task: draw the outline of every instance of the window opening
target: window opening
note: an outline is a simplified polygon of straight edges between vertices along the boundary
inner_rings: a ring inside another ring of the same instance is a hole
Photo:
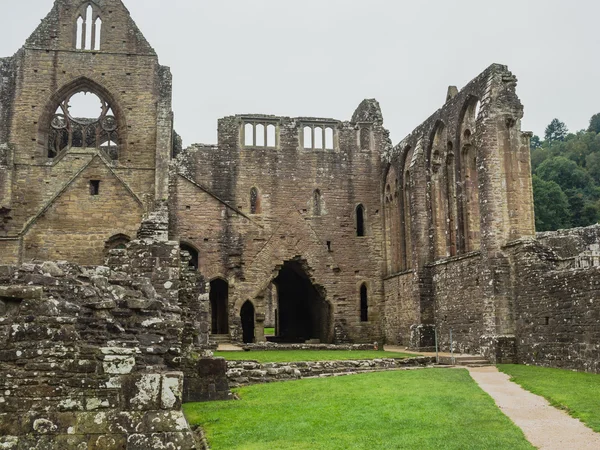
[[[255,131],[256,137],[255,142],[255,146],[261,147],[265,147],[266,146],[265,139],[265,126],[262,124],[257,124],[255,127]]]
[[[329,127],[325,129],[325,149],[330,150],[334,149],[334,133],[333,129]]]
[[[267,147],[276,147],[276,126],[271,124],[267,126]]]
[[[361,322],[368,322],[368,292],[366,284],[363,283],[360,288],[360,312]]]
[[[90,195],[94,196],[98,196],[100,192],[100,181],[98,180],[90,180]]]
[[[96,50],[100,50],[100,42],[102,25],[102,21],[99,16],[95,21],[94,26],[95,30],[94,41],[93,49]]]
[[[244,145],[247,146],[254,146],[254,125],[249,123],[244,126]]]
[[[314,130],[314,146],[313,148],[317,150],[322,149],[323,149],[323,129],[320,127],[315,127]]]
[[[76,49],[83,49],[83,31],[84,21],[83,17],[79,16],[77,20],[77,28],[76,45]]]
[[[307,126],[308,127],[304,127],[304,136],[303,141],[305,150],[306,149],[312,149],[313,147],[313,132],[312,128]]]
[[[364,211],[364,207],[361,205],[359,205],[356,210],[356,216],[357,236],[360,237],[364,237],[365,235]]]
[[[76,147],[85,148],[99,148],[105,150],[108,156],[114,160],[118,159],[119,136],[117,120],[109,103],[92,92],[84,91],[79,91],[65,98],[59,105],[51,121],[47,150],[49,158],[55,158],[63,149]]]
[[[93,10],[91,5],[89,5],[86,11],[85,30],[85,44],[84,46],[85,50],[92,50],[92,36]]]

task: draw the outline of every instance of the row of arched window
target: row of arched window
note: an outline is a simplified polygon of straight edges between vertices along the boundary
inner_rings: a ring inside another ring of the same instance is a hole
[[[429,182],[428,203],[431,220],[430,226],[433,243],[433,259],[444,258],[479,250],[480,246],[480,221],[478,163],[478,153],[474,138],[480,105],[476,98],[471,98],[466,106],[458,133],[458,155],[455,154],[455,147],[446,127],[442,122],[438,123],[433,134],[428,155]],[[411,148],[406,147],[399,173],[394,166],[389,168],[385,182],[384,203],[386,243],[387,253],[388,273],[396,273],[413,268],[411,221],[411,216],[417,213],[412,208],[411,185],[411,163],[414,152]]]
[[[258,147],[275,148],[279,146],[279,137],[278,128],[275,123],[260,121],[246,121],[242,127],[242,140],[244,147]],[[303,149],[318,150],[333,150],[335,147],[335,132],[334,127],[315,124],[303,126],[301,137],[301,145]]]

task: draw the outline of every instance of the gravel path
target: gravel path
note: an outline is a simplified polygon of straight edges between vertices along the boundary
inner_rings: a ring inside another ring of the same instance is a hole
[[[536,447],[542,449],[555,449],[559,450],[574,449],[580,450],[587,449],[600,450],[600,434],[596,433],[579,421],[573,418],[563,411],[553,407],[543,398],[525,390],[515,383],[511,382],[508,375],[502,373],[495,367],[468,368],[472,378],[493,398],[500,409],[518,426],[523,430],[527,439]]]

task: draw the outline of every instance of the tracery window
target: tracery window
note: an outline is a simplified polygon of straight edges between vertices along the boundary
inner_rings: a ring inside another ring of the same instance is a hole
[[[110,159],[117,160],[119,155],[119,133],[117,121],[109,102],[88,91],[80,91],[67,96],[59,105],[51,121],[48,139],[47,153],[49,158],[54,158],[67,148],[95,148],[102,149]]]

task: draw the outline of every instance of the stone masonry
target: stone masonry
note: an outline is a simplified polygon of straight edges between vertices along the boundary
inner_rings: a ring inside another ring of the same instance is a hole
[[[224,362],[209,358],[217,338],[241,343],[330,344],[395,344],[423,350],[434,348],[436,336],[441,350],[453,350],[482,355],[494,362],[522,362],[599,372],[600,307],[598,303],[600,235],[597,227],[535,235],[529,147],[531,134],[521,131],[523,107],[516,93],[517,79],[505,65],[493,64],[460,90],[450,86],[443,105],[397,145],[392,144],[377,100],[363,100],[349,120],[255,114],[232,115],[218,120],[218,143],[183,148],[173,125],[171,73],[140,32],[121,0],[56,0],[50,12],[14,56],[0,59],[0,340],[0,376],[3,443],[25,446],[59,436],[64,446],[119,447],[124,441],[132,448],[166,440],[165,433],[176,433],[183,449],[192,444],[179,409],[180,401],[229,398]],[[91,99],[98,105],[95,113],[77,113],[76,100]],[[149,425],[156,414],[170,416],[160,430]],[[90,420],[102,422],[98,432],[90,432]],[[265,337],[264,326],[275,327],[275,336]],[[30,417],[23,423],[13,420],[20,413]]]

